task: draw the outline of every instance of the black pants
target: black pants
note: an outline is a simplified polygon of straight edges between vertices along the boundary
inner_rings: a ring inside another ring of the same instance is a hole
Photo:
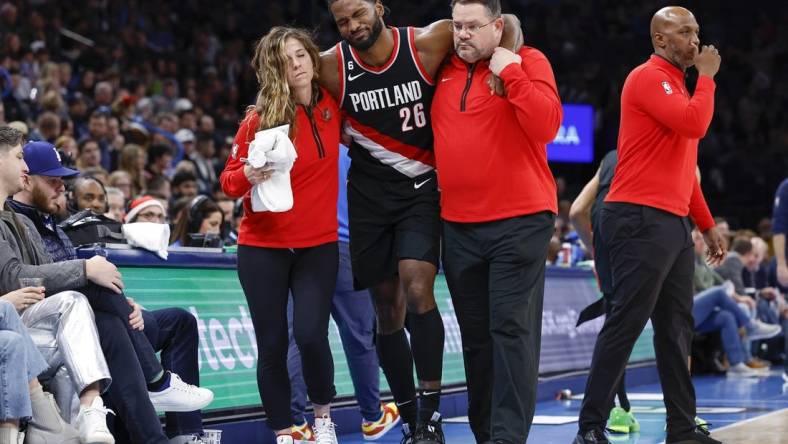
[[[444,245],[443,266],[461,332],[469,401],[469,421],[477,442],[491,441],[522,444],[526,440],[534,414],[540,350],[545,264],[549,242],[554,229],[554,217],[550,212],[483,223],[443,223]]]
[[[90,282],[89,284],[77,290],[85,295],[94,313],[103,312],[118,317],[123,323],[127,334],[133,346],[135,354],[141,367],[146,382],[151,382],[163,373],[163,368],[145,332],[133,329],[128,321],[132,310],[126,299],[125,295],[116,293],[109,289]]]
[[[238,247],[238,274],[246,297],[255,331],[258,350],[257,378],[260,396],[267,415],[268,425],[272,430],[288,429],[293,423],[290,407],[291,390],[287,368],[288,336],[287,308],[288,292],[292,292],[294,308],[293,333],[295,341],[304,360],[303,373],[308,395],[313,404],[329,404],[335,395],[333,360],[328,340],[328,325],[338,266],[338,250],[336,241],[314,247],[299,249],[280,249],[244,246]]]
[[[125,327],[128,322],[106,312],[96,311],[94,315],[102,349],[113,381],[104,397],[108,398],[107,404],[113,406],[119,419],[123,421],[128,431],[131,442],[135,444],[167,444],[168,440],[163,431],[159,419],[149,398],[146,383],[142,369],[135,353],[134,347]]]
[[[580,430],[603,429],[633,347],[650,317],[654,330],[654,348],[667,411],[667,430],[669,435],[682,433],[694,428],[695,394],[688,368],[688,359],[694,324],[691,312],[693,300],[692,283],[694,268],[694,256],[690,225],[688,219],[646,206],[620,203],[606,203],[602,211],[601,226],[604,242],[609,246],[613,281],[612,309],[597,339],[580,415]]]

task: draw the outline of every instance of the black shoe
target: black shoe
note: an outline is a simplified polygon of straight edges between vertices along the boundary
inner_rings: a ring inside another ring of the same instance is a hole
[[[430,420],[425,423],[420,425],[414,435],[413,440],[413,444],[445,444],[445,438],[442,430],[440,413],[435,412]]]
[[[666,440],[666,444],[723,444],[723,443],[710,437],[710,433],[701,427],[697,427],[691,431],[674,436],[668,435]]]
[[[603,430],[593,429],[588,431],[578,433],[575,438],[572,444],[610,444]]]
[[[414,425],[403,422],[402,425],[403,438],[401,439],[400,444],[413,444],[414,433],[416,428]]]

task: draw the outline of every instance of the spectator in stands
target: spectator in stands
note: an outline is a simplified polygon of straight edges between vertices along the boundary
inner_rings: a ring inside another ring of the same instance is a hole
[[[224,222],[224,215],[220,207],[212,200],[206,196],[201,195],[193,198],[188,205],[180,211],[175,227],[172,232],[170,239],[170,243],[174,246],[189,246],[194,243],[191,238],[197,235],[202,235],[199,242],[207,242],[196,246],[206,245],[212,235],[217,238],[221,238],[221,232]]]
[[[96,321],[114,383],[110,387],[109,398],[120,411],[121,418],[136,442],[167,442],[153,437],[162,438],[160,427],[150,402],[167,412],[193,412],[209,404],[214,397],[210,391],[184,382],[175,371],[175,358],[168,360],[163,354],[161,365],[154,365],[150,362],[137,364],[136,369],[125,360],[141,355],[140,346],[144,344],[154,347],[166,344],[184,363],[178,369],[187,378],[197,383],[197,333],[195,319],[183,309],[178,312],[167,311],[165,324],[155,314],[147,319],[133,299],[128,299],[130,310],[123,319],[135,331],[143,330],[148,320],[156,332],[144,332],[144,343],[129,342],[131,356],[120,357],[108,351],[113,350],[106,337],[111,335],[114,340],[130,330],[125,327],[119,332],[117,321],[105,322],[108,312],[96,309]],[[15,209],[33,220],[34,228],[44,241],[42,246],[55,260],[62,273],[70,272],[75,275],[59,284],[68,284],[91,275],[89,267],[76,260],[76,251],[67,236],[57,225],[47,224],[51,207],[50,202],[55,196],[63,193],[62,180],[58,185],[56,180],[62,175],[74,173],[63,169],[56,157],[52,155],[53,146],[41,143],[32,143],[25,146],[24,156],[33,176],[51,174],[45,177],[53,179],[32,182],[39,189],[14,196],[25,202],[11,201]],[[99,255],[90,260],[109,265],[102,270],[102,276],[106,279],[114,279],[116,288],[123,288],[115,268]],[[201,433],[201,423],[198,430],[181,430],[176,417],[172,425],[174,435]],[[168,344],[165,338],[150,337],[158,334],[159,321],[161,330],[177,336],[177,341]],[[148,399],[144,399],[139,383],[148,380]],[[110,299],[111,293],[98,295],[105,301]],[[88,292],[88,298],[92,306],[96,303]],[[33,199],[31,195],[40,195],[44,198]],[[144,369],[158,367],[158,372]],[[134,371],[142,370],[142,375]],[[164,372],[163,365],[168,371]]]
[[[125,202],[129,200],[134,196],[133,191],[133,187],[131,175],[126,171],[122,170],[118,170],[111,173],[107,182],[109,186],[119,189],[123,194]]]
[[[127,144],[121,151],[118,167],[119,170],[127,172],[131,179],[131,195],[136,196],[146,187],[145,176],[145,166],[147,162],[147,155],[145,151],[141,146],[134,144]]]
[[[120,189],[113,187],[107,187],[106,190],[108,210],[104,215],[119,222],[123,221],[125,217],[125,199],[123,193]]]
[[[110,170],[111,166],[111,161],[109,149],[109,143],[107,139],[107,116],[106,112],[97,110],[91,114],[88,123],[88,133],[83,139],[92,139],[98,144],[101,154],[100,158],[101,166],[107,170]]]
[[[178,199],[183,197],[190,198],[197,196],[198,192],[198,187],[197,178],[193,173],[186,171],[182,171],[175,174],[171,183],[173,198]]]
[[[75,161],[79,155],[79,151],[78,146],[74,138],[70,136],[61,136],[53,143],[61,152]]]
[[[91,167],[102,167],[102,155],[99,143],[95,140],[87,138],[82,140],[78,145],[78,150],[77,167],[81,170]]]
[[[172,197],[171,184],[170,180],[165,176],[160,176],[151,180],[148,184],[148,188],[144,194],[148,194],[166,202],[169,202]]]
[[[104,185],[98,180],[92,177],[81,177],[76,179],[73,185],[73,196],[72,200],[74,209],[78,211],[85,209],[89,209],[96,214],[103,214],[109,212],[109,208],[107,202],[107,194]]]
[[[196,150],[192,152],[189,158],[194,164],[201,192],[206,193],[210,192],[213,184],[217,181],[216,167],[214,162],[215,152],[214,140],[211,136],[202,134],[197,140]]]
[[[724,349],[730,363],[727,375],[738,377],[750,377],[760,375],[748,365],[749,357],[740,337],[740,329],[744,330],[748,336],[746,340],[751,341],[773,337],[781,332],[779,327],[765,324],[752,318],[735,301],[734,285],[710,268],[706,262],[706,245],[701,234],[694,229],[693,236],[695,255],[695,268],[693,281],[694,299],[692,312],[694,320],[694,327],[697,332],[704,333],[719,331]]]
[[[747,291],[742,278],[745,267],[745,262],[751,262],[755,256],[750,238],[742,237],[735,237],[731,244],[731,249],[728,255],[721,265],[714,270],[724,279],[731,281],[734,285],[735,299],[747,312],[751,318],[755,318],[756,314],[756,302],[754,298],[747,295]]]
[[[148,150],[146,172],[146,182],[149,182],[161,176],[169,176],[171,169],[171,165],[173,157],[172,149],[169,145],[163,144],[153,144]]]
[[[167,222],[166,210],[159,200],[152,196],[145,195],[130,202],[129,211],[124,219],[124,223],[149,222],[162,224]]]
[[[0,370],[4,374],[0,395],[0,444],[18,444],[25,435],[19,433],[20,421],[28,420],[25,442],[36,443],[44,442],[61,443],[78,443],[78,433],[61,418],[51,394],[44,392],[37,377],[48,369],[48,364],[40,353],[22,322],[15,306],[11,301],[28,300],[31,291],[38,293],[38,288],[27,287],[6,294],[0,298]],[[89,441],[93,442],[114,442],[112,441]]]

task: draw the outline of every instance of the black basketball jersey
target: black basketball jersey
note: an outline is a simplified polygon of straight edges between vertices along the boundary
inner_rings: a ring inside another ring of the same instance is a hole
[[[396,180],[411,179],[434,170],[433,136],[430,115],[430,110],[435,88],[434,82],[426,72],[419,59],[415,46],[413,28],[393,28],[394,49],[388,61],[381,68],[365,65],[354,49],[345,41],[339,43],[337,49],[340,83],[340,105],[346,116],[345,132],[354,138],[351,146],[352,168],[385,180]]]
[[[600,226],[601,210],[605,199],[609,191],[614,175],[617,163],[617,150],[612,150],[605,155],[600,163],[599,183],[597,195],[591,209],[591,220],[594,227]]]

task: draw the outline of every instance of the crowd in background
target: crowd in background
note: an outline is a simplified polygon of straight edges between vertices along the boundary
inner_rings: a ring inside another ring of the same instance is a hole
[[[205,157],[200,173],[215,179],[205,168],[206,164],[220,170],[230,149],[228,137],[233,135],[246,106],[253,102],[257,82],[249,66],[252,44],[273,25],[288,23],[315,29],[318,42],[325,49],[339,40],[324,0],[303,0],[210,2],[199,0],[165,3],[111,0],[60,2],[41,0],[11,0],[0,3],[0,82],[4,107],[0,108],[0,123],[24,122],[31,137],[55,141],[66,134],[75,140],[59,144],[87,169],[97,162],[91,144],[81,145],[87,138],[98,139],[102,154],[100,164],[105,170],[129,169],[137,188],[145,188],[145,180],[157,175],[150,149],[157,141],[169,146],[176,163],[184,153],[174,137],[180,128],[191,131],[195,144],[193,157]],[[707,137],[701,141],[699,164],[704,177],[704,189],[713,212],[728,217],[735,226],[754,228],[769,212],[771,194],[788,168],[788,87],[779,81],[788,61],[787,10],[776,0],[759,1],[759,7],[742,10],[737,3],[726,0],[709,7],[694,0],[686,3],[699,17],[702,41],[716,44],[723,56],[723,67],[717,79],[716,114]],[[625,75],[645,57],[649,19],[662,2],[596,0],[504,1],[504,10],[518,15],[523,25],[526,43],[542,50],[552,62],[563,103],[591,103],[595,108],[595,143],[598,158],[616,145],[620,90]],[[391,10],[388,22],[394,25],[424,25],[449,15],[448,0],[400,0],[387,5]],[[562,198],[571,199],[594,171],[595,165],[552,164]],[[146,164],[145,172],[134,171],[132,144],[143,148],[136,161]],[[96,111],[109,117],[104,125],[98,118],[91,133],[91,117]],[[209,191],[211,185],[201,178],[201,192]],[[164,168],[168,176],[175,170]]]

